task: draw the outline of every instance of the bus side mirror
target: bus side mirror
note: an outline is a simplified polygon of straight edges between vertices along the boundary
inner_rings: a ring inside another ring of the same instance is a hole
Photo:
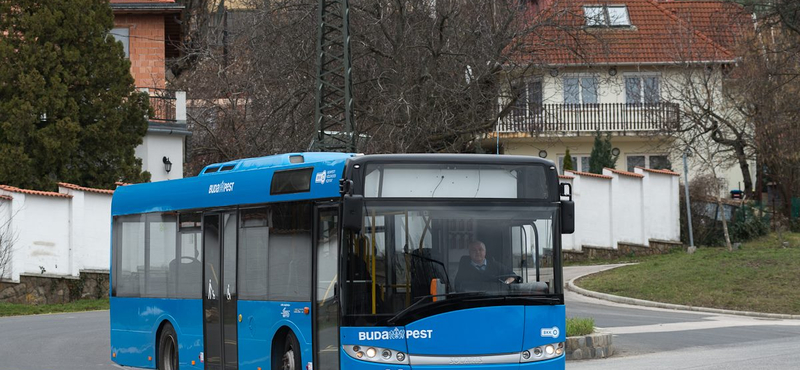
[[[575,211],[574,202],[570,200],[565,201],[563,199],[561,202],[561,234],[572,234],[575,229]]]
[[[343,208],[342,225],[343,229],[352,231],[356,233],[360,233],[363,226],[363,217],[364,201],[362,195],[350,195],[348,194],[343,197]]]

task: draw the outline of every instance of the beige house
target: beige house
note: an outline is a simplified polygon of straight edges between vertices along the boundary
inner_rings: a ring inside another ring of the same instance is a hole
[[[542,14],[558,11],[559,23],[571,27],[555,28],[525,40],[531,55],[518,56],[538,66],[520,90],[509,114],[497,124],[496,131],[484,136],[483,148],[505,154],[540,156],[554,161],[563,173],[564,156],[569,149],[575,171],[588,171],[590,155],[596,133],[610,134],[614,153],[619,154],[616,169],[633,172],[635,167],[672,170],[683,173],[681,140],[676,140],[674,135],[691,103],[680,96],[694,73],[711,73],[716,75],[708,81],[723,81],[722,70],[737,59],[732,51],[738,27],[717,28],[721,21],[734,18],[741,20],[742,9],[719,1],[663,1],[641,0],[606,1],[594,0],[556,1],[538,1]],[[716,166],[717,176],[725,179],[728,190],[741,187],[742,173],[736,163],[722,163]],[[700,164],[690,158],[690,177],[705,170]],[[575,30],[567,36],[567,28]],[[533,59],[536,54],[544,58]]]

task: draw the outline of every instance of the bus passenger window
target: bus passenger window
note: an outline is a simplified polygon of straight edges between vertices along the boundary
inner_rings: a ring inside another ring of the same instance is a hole
[[[148,245],[149,257],[149,263],[146,280],[146,291],[144,296],[151,297],[175,297],[175,284],[177,273],[177,264],[175,260],[177,236],[177,221],[175,215],[147,214],[149,233]]]
[[[298,204],[299,203],[277,204],[271,207],[272,215],[272,225],[270,229],[268,253],[268,299],[273,300],[296,301],[310,301],[311,291],[311,284],[312,208],[310,203]]]
[[[265,207],[242,210],[240,214],[239,249],[239,299],[267,300],[267,289],[268,243],[270,236],[268,225],[269,215],[269,209]]]
[[[179,228],[180,236],[178,253],[179,255],[176,261],[177,269],[175,273],[176,277],[176,292],[175,296],[178,298],[200,298],[202,287],[202,272],[201,227],[201,213],[191,213],[189,214],[181,214]],[[173,271],[172,264],[169,270]]]
[[[145,265],[145,224],[141,215],[136,215],[132,216],[124,216],[118,217],[115,221],[115,227],[116,231],[115,242],[117,245],[114,252],[118,255],[115,259],[118,265],[115,267],[113,280],[115,288],[115,295],[122,297],[139,297],[140,293],[140,287],[144,287]]]

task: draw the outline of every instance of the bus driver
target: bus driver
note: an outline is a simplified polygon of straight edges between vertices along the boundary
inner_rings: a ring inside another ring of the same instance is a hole
[[[486,245],[477,239],[469,243],[469,259],[464,256],[460,262],[459,267],[455,281],[455,285],[458,290],[473,288],[484,283],[494,283],[501,282],[508,284],[515,282],[518,278],[512,271],[501,264],[497,262],[486,259]]]

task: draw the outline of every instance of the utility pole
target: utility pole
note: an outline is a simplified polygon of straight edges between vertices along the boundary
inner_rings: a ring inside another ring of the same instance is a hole
[[[315,126],[316,134],[311,146],[311,150],[322,151],[355,152],[357,136],[354,127],[351,70],[349,22],[349,0],[319,0],[318,13],[317,68]]]
[[[688,231],[690,244],[689,249],[689,253],[693,253],[696,249],[694,245],[693,232],[691,213],[691,206],[689,192],[689,181],[688,170],[687,157],[689,153],[688,149],[684,151],[683,155],[684,175],[685,179],[684,184],[684,191],[686,207],[687,217]]]

